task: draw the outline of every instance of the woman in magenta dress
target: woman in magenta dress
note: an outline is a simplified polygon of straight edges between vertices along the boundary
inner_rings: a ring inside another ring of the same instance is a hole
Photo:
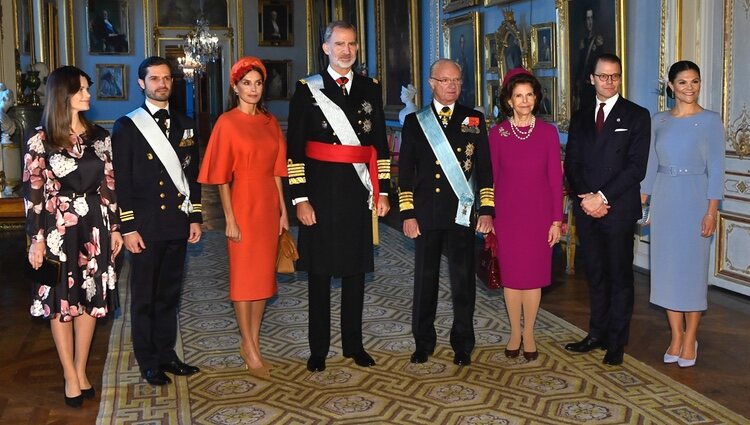
[[[498,256],[505,301],[511,326],[511,334],[504,353],[511,358],[519,356],[523,343],[523,354],[527,361],[536,360],[538,353],[534,337],[534,325],[541,298],[541,288],[551,284],[552,246],[560,241],[562,218],[562,173],[558,132],[554,126],[535,117],[542,99],[540,82],[525,69],[517,68],[508,72],[503,82],[499,106],[508,118],[488,131],[494,180],[496,213],[494,226],[498,239]]]

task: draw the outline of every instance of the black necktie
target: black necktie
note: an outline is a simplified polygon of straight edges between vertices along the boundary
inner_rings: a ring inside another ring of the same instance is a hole
[[[346,87],[346,85],[349,80],[347,77],[341,77],[337,79],[336,80],[336,81],[339,85],[344,96],[347,96],[348,94]]]
[[[157,123],[164,134],[168,136],[169,127],[167,122],[170,118],[168,110],[164,109],[159,109],[155,114],[154,112],[154,117]]]
[[[598,135],[600,133],[604,125],[605,118],[604,117],[604,111],[603,109],[606,104],[603,102],[599,104],[600,106],[597,113],[596,118],[595,124],[597,133]]]

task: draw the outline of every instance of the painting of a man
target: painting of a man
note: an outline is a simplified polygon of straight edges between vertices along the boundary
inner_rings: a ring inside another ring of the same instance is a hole
[[[87,4],[87,9],[89,44],[89,53],[96,54],[124,54],[129,53],[129,46],[128,33],[129,29],[127,5],[118,0],[111,0],[99,1],[89,0]]]
[[[595,93],[589,78],[592,66],[599,54],[606,53],[616,53],[616,31],[617,23],[615,18],[616,0],[603,1],[585,0],[578,0],[569,4],[570,24],[571,32],[569,44],[571,81],[571,109],[575,111],[585,104],[594,101]]]

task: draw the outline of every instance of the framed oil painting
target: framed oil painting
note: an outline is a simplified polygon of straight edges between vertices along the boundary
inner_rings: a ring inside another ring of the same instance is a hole
[[[292,70],[292,60],[262,60],[268,75],[265,84],[265,96],[266,100],[285,100],[290,99],[290,90]]]
[[[129,0],[88,0],[86,10],[86,20],[88,27],[88,54],[119,55],[132,54],[131,44],[132,46],[129,13]]]
[[[97,100],[127,100],[127,67],[123,64],[96,64],[95,68],[96,78],[96,96]]]
[[[542,98],[541,98],[538,111],[537,116],[549,122],[554,122],[556,118],[557,92],[557,77],[537,77],[541,85]]]
[[[559,23],[557,30],[557,39],[561,47],[561,54],[559,58],[560,94],[558,121],[561,131],[567,131],[571,114],[595,98],[595,93],[589,77],[596,58],[600,53],[615,53],[623,60],[623,74],[627,68],[624,54],[625,50],[624,23],[625,0],[564,0],[558,9]],[[626,78],[623,78],[621,92],[626,95]]]
[[[549,22],[547,23],[532,25],[531,38],[531,67],[536,69],[545,68],[555,68],[556,65],[555,56],[556,49],[555,22]]]
[[[289,0],[258,0],[258,46],[293,46],[293,3]]]
[[[383,92],[385,118],[391,120],[397,120],[399,111],[405,107],[400,98],[402,87],[412,84],[417,88],[416,100],[418,107],[420,97],[419,90],[421,86],[420,79],[419,20],[417,0],[386,0],[376,2],[375,6],[377,25],[376,39],[380,41],[377,47],[377,73],[381,81]]]
[[[458,102],[465,106],[473,108],[482,104],[480,38],[479,34],[480,22],[479,12],[476,11],[447,20],[444,25],[444,42],[443,46],[444,56],[452,59],[458,62],[462,69],[462,90]]]
[[[485,115],[488,125],[494,124],[498,122],[502,119],[502,113],[499,106],[500,98],[500,90],[501,86],[499,80],[491,80],[487,82],[487,89],[486,115]]]
[[[484,36],[484,50],[485,68],[485,72],[490,73],[498,73],[499,69],[498,53],[497,42],[497,37],[496,33],[492,33]]]
[[[462,9],[467,7],[477,5],[479,0],[444,0],[443,7],[443,12],[450,12]]]
[[[327,0],[307,0],[307,27],[308,31],[307,44],[307,71],[309,75],[324,70],[328,63],[328,59],[322,49],[323,40],[326,27],[330,21],[332,15]]]
[[[195,26],[196,21],[201,14],[208,22],[210,28],[228,28],[228,17],[229,13],[227,0],[156,0],[156,24],[158,27],[173,28],[180,28],[189,29]]]

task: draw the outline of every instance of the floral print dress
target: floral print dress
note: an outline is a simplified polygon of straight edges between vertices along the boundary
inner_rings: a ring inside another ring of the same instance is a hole
[[[27,143],[29,152],[25,154],[23,179],[26,216],[26,230],[29,237],[43,237],[46,244],[46,257],[61,262],[60,282],[33,282],[33,298],[30,311],[32,316],[51,318],[60,313],[60,321],[69,321],[85,312],[94,317],[102,317],[118,306],[119,301],[116,290],[116,275],[110,241],[111,232],[119,229],[120,220],[117,213],[110,133],[95,125],[88,134],[71,136],[72,149],[51,148],[45,146],[46,133],[40,127]]]

